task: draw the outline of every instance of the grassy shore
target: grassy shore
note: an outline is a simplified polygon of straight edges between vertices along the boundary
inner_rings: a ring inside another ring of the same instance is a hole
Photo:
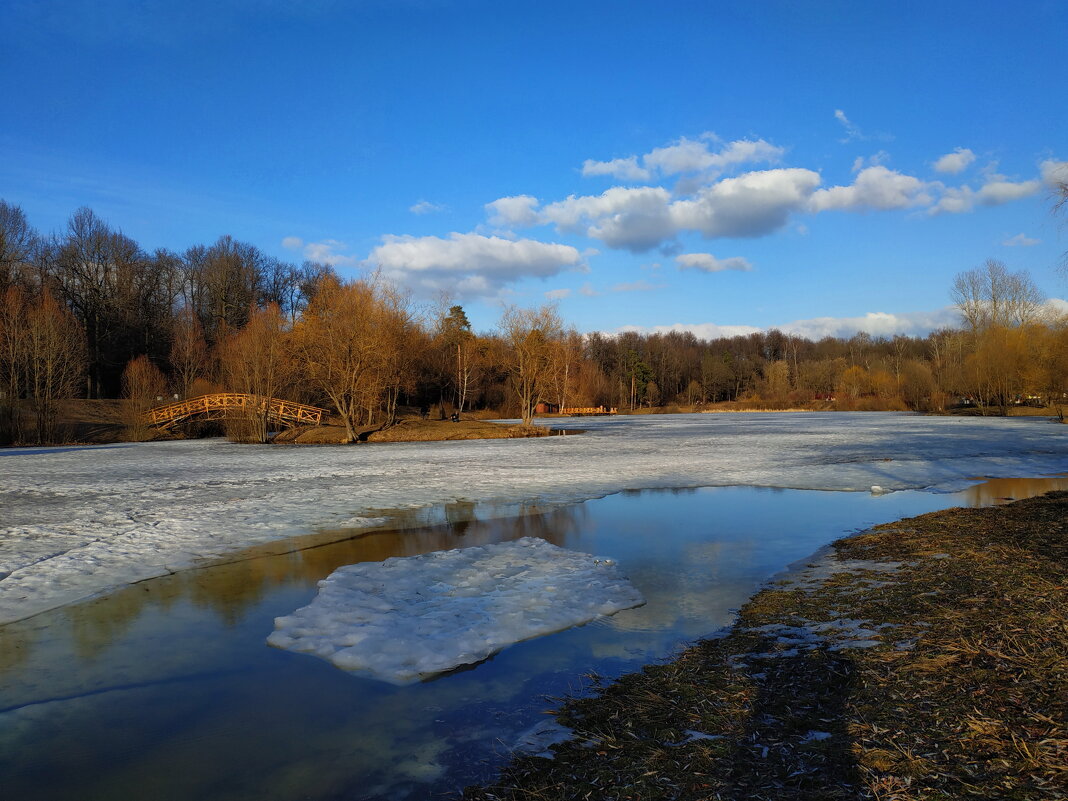
[[[360,431],[361,441],[377,443],[394,442],[416,442],[537,437],[550,434],[549,428],[539,426],[508,425],[480,420],[463,419],[457,422],[437,420],[426,420],[416,417],[402,419],[395,424],[383,429],[368,429]],[[345,442],[346,428],[338,425],[325,425],[290,429],[279,434],[272,441],[276,443],[309,444],[332,444]]]
[[[1050,801],[1068,796],[1068,492],[1058,492],[1000,507],[948,510],[889,524],[838,542],[810,563],[759,593],[741,609],[738,622],[720,637],[700,642],[673,659],[598,688],[591,696],[564,701],[557,717],[576,732],[573,740],[553,747],[555,758],[517,757],[491,786],[465,790],[464,799],[871,799],[905,801],[972,798]]]

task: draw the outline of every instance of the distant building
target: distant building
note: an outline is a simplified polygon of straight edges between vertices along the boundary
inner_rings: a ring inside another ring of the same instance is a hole
[[[542,401],[537,403],[534,410],[535,414],[548,414],[557,413],[559,410],[559,405]]]

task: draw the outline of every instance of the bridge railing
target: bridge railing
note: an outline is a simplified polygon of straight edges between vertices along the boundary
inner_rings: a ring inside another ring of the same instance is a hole
[[[149,409],[144,414],[143,419],[145,424],[164,428],[190,418],[200,416],[210,419],[219,419],[234,411],[254,409],[259,413],[266,411],[268,418],[286,425],[319,425],[328,412],[324,409],[283,399],[242,393],[213,393],[166,404]]]

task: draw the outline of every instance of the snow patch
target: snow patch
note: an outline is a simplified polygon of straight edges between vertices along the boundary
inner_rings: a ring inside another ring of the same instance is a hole
[[[322,657],[343,670],[366,671],[377,678],[396,684],[405,684],[467,664],[476,663],[514,643],[588,622],[645,603],[641,595],[618,571],[613,562],[563,549],[536,538],[526,537],[517,541],[344,566],[319,583],[319,593],[311,604],[275,620],[276,630],[266,640],[272,646]]]

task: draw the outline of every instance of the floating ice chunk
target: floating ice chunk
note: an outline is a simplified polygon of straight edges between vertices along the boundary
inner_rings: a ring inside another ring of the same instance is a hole
[[[476,663],[514,643],[574,626],[645,603],[643,598],[610,561],[560,548],[538,538],[526,537],[517,541],[344,566],[319,583],[319,594],[309,605],[275,620],[275,629],[266,642],[276,647],[319,656],[346,670],[363,670],[384,681],[404,684],[466,664]]]

